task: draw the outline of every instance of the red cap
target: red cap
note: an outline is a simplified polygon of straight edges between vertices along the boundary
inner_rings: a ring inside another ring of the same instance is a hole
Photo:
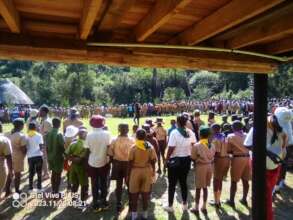
[[[105,124],[105,118],[103,116],[99,115],[93,115],[90,120],[90,125],[95,128],[103,128]]]

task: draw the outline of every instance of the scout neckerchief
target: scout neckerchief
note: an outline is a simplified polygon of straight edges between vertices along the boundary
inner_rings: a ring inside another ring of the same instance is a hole
[[[28,132],[28,136],[31,137],[35,136],[37,132],[34,130],[29,130]]]
[[[210,148],[210,146],[209,142],[207,138],[203,138],[205,139],[202,139],[198,142],[201,144],[205,146],[206,148]]]
[[[177,129],[180,134],[185,138],[189,138],[189,135],[185,128],[179,127]]]
[[[215,133],[213,137],[213,139],[220,140],[218,141],[223,141],[225,138],[225,136],[221,133]]]
[[[142,140],[137,140],[136,139],[135,144],[137,147],[137,148],[145,151],[146,150],[150,147],[149,146],[146,141]]]

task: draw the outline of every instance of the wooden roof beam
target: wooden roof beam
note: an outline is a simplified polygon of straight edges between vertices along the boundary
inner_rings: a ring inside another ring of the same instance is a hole
[[[293,51],[293,36],[286,38],[268,45],[265,49],[267,53],[274,54],[279,54],[291,51]]]
[[[281,36],[293,33],[293,2],[292,4],[287,5],[274,13],[268,15],[264,18],[260,18],[260,22],[254,22],[253,24],[242,30],[235,36],[227,40],[225,44],[227,48],[231,48],[235,49],[242,48],[248,46],[266,41],[273,40]]]
[[[181,10],[185,8],[187,4],[188,4],[193,0],[157,0],[154,6],[153,7],[143,20],[137,25],[134,31],[136,36],[136,40],[139,42],[143,41],[149,36],[157,30],[163,25],[167,22],[169,21],[169,19]]]
[[[85,41],[68,39],[64,40],[48,38],[27,37],[18,35],[6,34],[0,34],[0,58],[8,59],[29,60],[36,60],[60,62],[71,63],[82,63],[101,64],[129,66],[154,67],[171,68],[202,69],[214,71],[244,72],[251,73],[272,73],[277,67],[277,63],[263,59],[259,59],[254,57],[219,53],[215,53],[197,52],[195,53],[159,50],[133,50],[116,48],[90,47],[86,47]]]
[[[201,42],[241,23],[269,9],[285,1],[283,0],[237,0],[233,0],[221,8],[186,30],[178,35],[171,39],[168,43],[173,44],[180,43],[182,44],[193,45],[197,44]]]
[[[21,30],[20,25],[20,19],[18,11],[16,9],[12,0],[0,0],[0,13],[7,24],[11,32],[16,33],[20,33]]]
[[[101,0],[85,0],[80,24],[80,37],[82,40],[86,40],[91,31],[92,27],[93,26],[99,10],[100,10],[102,2],[104,2]]]

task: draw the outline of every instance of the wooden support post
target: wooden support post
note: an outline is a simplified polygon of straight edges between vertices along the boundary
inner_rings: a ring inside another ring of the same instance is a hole
[[[254,74],[254,122],[253,145],[253,167],[252,190],[252,219],[255,220],[266,219],[266,156],[266,145],[267,123],[267,92],[268,76],[264,74]]]

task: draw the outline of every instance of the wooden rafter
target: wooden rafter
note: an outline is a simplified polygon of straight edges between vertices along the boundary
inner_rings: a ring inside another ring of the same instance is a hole
[[[235,49],[244,47],[259,43],[276,39],[281,36],[281,37],[287,34],[293,34],[293,3],[286,6],[279,10],[274,13],[268,15],[264,18],[260,18],[260,22],[256,21],[251,25],[246,28],[241,30],[238,34],[231,38],[226,41],[226,47]]]
[[[12,0],[0,0],[0,13],[8,26],[11,32],[16,33],[20,33],[21,28],[20,27],[20,19],[19,14],[14,5]]]
[[[121,20],[121,19],[131,8],[134,4],[135,4],[136,0],[111,0],[113,1],[109,1],[110,6],[109,4],[107,11],[105,11],[103,18],[102,18],[98,27],[98,30],[105,29],[105,28],[108,30],[114,31],[119,24]]]
[[[169,43],[173,44],[176,43],[191,45],[197,44],[213,36],[237,25],[265,11],[279,4],[285,0],[251,0],[247,1],[243,0],[232,0],[232,1],[215,12],[201,21],[195,24],[180,34],[170,40]]]
[[[218,54],[203,52],[186,52],[188,53],[174,51],[170,52],[163,50],[134,50],[123,49],[86,47],[85,41],[67,40],[56,39],[34,38],[29,38],[4,34],[0,36],[0,58],[24,60],[41,60],[70,63],[85,63],[130,66],[153,67],[201,69],[216,71],[244,72],[251,73],[269,73],[274,71],[278,67],[276,63],[266,60],[253,57],[229,54]]]
[[[83,40],[87,39],[88,35],[89,35],[91,30],[94,23],[99,10],[100,10],[102,2],[102,0],[85,0],[84,2],[84,6],[81,19],[80,26],[80,38]]]
[[[273,43],[267,46],[265,49],[268,52],[266,53],[275,54],[279,54],[291,51],[293,51],[293,36],[286,38],[279,41]]]
[[[39,32],[54,33],[69,34],[76,35],[78,32],[78,27],[77,29],[76,25],[70,24],[63,24],[52,22],[44,22],[28,21],[24,21],[23,23],[23,27],[25,31]]]
[[[149,13],[136,27],[134,31],[136,36],[136,40],[140,42],[143,41],[154,32],[157,30],[171,18],[193,0],[157,0],[156,3]]]

